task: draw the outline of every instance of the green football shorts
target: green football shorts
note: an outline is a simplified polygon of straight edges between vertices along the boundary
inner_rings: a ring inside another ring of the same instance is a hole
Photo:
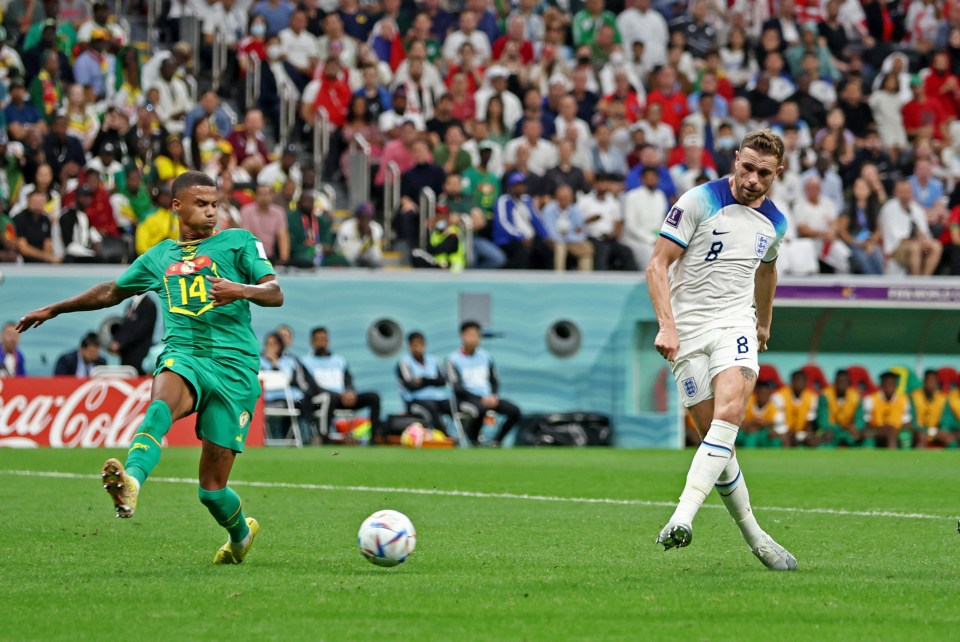
[[[248,430],[261,389],[257,373],[249,369],[222,359],[217,360],[172,352],[165,352],[160,357],[155,375],[165,370],[171,371],[183,377],[192,387],[196,396],[196,432],[198,439],[205,439],[217,445],[239,452],[243,452]]]

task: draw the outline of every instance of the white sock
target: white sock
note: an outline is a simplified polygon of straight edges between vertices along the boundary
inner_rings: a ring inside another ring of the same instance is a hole
[[[716,484],[716,489],[729,513],[736,523],[743,537],[751,549],[757,545],[765,534],[759,525],[751,509],[748,489],[735,453],[730,459],[723,471]]]
[[[231,549],[235,552],[241,552],[249,543],[252,537],[252,530],[250,530],[246,536],[239,542],[230,542]]]
[[[691,524],[699,509],[719,478],[732,456],[738,429],[735,425],[724,421],[714,420],[696,453],[691,464],[679,503],[670,521],[674,523]]]

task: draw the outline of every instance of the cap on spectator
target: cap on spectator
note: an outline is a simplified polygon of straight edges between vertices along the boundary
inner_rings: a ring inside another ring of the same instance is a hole
[[[492,80],[496,78],[502,78],[506,79],[509,78],[510,74],[509,70],[505,66],[499,65],[494,65],[489,68],[486,73],[487,77]]]
[[[77,197],[82,195],[87,196],[93,196],[93,190],[89,186],[85,184],[81,184],[77,189]]]
[[[398,97],[402,97],[406,98],[406,89],[405,85],[399,85],[394,89],[393,94],[394,98]]]
[[[436,205],[436,212],[439,214],[444,214],[449,213],[449,206],[445,203],[441,203]]]
[[[103,154],[116,155],[117,150],[115,145],[110,142],[106,142],[108,143],[103,144],[99,153]]]
[[[21,88],[25,88],[25,81],[22,76],[16,75],[18,76],[13,76],[10,80],[9,84],[10,88],[18,87]]]
[[[561,73],[555,73],[549,77],[548,86],[561,85],[565,91],[569,91],[571,88],[569,80],[566,76]]]
[[[358,218],[372,218],[374,215],[374,205],[370,202],[363,202],[356,207],[355,214]]]
[[[283,148],[282,153],[284,155],[289,155],[298,156],[299,151],[296,145],[292,143],[289,143]]]
[[[51,27],[55,29],[57,28],[57,21],[53,18],[46,18],[42,24],[44,29]]]
[[[504,182],[508,188],[516,185],[521,184],[526,182],[526,176],[522,172],[518,171],[514,171],[508,174]]]
[[[703,147],[704,143],[700,136],[696,135],[687,135],[683,140],[683,147]]]
[[[910,87],[918,87],[924,84],[923,78],[918,74],[912,74],[910,80]]]

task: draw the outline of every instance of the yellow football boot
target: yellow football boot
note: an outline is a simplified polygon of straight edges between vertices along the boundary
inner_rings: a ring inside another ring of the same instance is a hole
[[[242,563],[250,551],[259,532],[260,528],[259,523],[253,517],[247,517],[246,522],[250,530],[249,539],[246,545],[240,550],[236,550],[230,540],[219,549],[215,556],[213,564],[237,564]]]
[[[103,487],[113,500],[118,518],[131,518],[136,510],[139,490],[139,486],[136,480],[125,472],[123,465],[116,458],[110,458],[104,464],[102,470],[102,477]]]

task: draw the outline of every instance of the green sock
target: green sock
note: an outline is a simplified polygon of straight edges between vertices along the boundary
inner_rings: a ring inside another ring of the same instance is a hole
[[[149,405],[139,432],[135,435],[128,454],[125,466],[126,472],[132,476],[142,485],[159,461],[161,454],[161,446],[162,440],[169,430],[172,424],[172,415],[169,406],[164,401],[156,400]]]
[[[230,540],[235,543],[241,542],[250,532],[243,513],[240,498],[229,486],[218,490],[206,490],[199,486],[199,498],[219,524],[227,530],[230,536]]]

